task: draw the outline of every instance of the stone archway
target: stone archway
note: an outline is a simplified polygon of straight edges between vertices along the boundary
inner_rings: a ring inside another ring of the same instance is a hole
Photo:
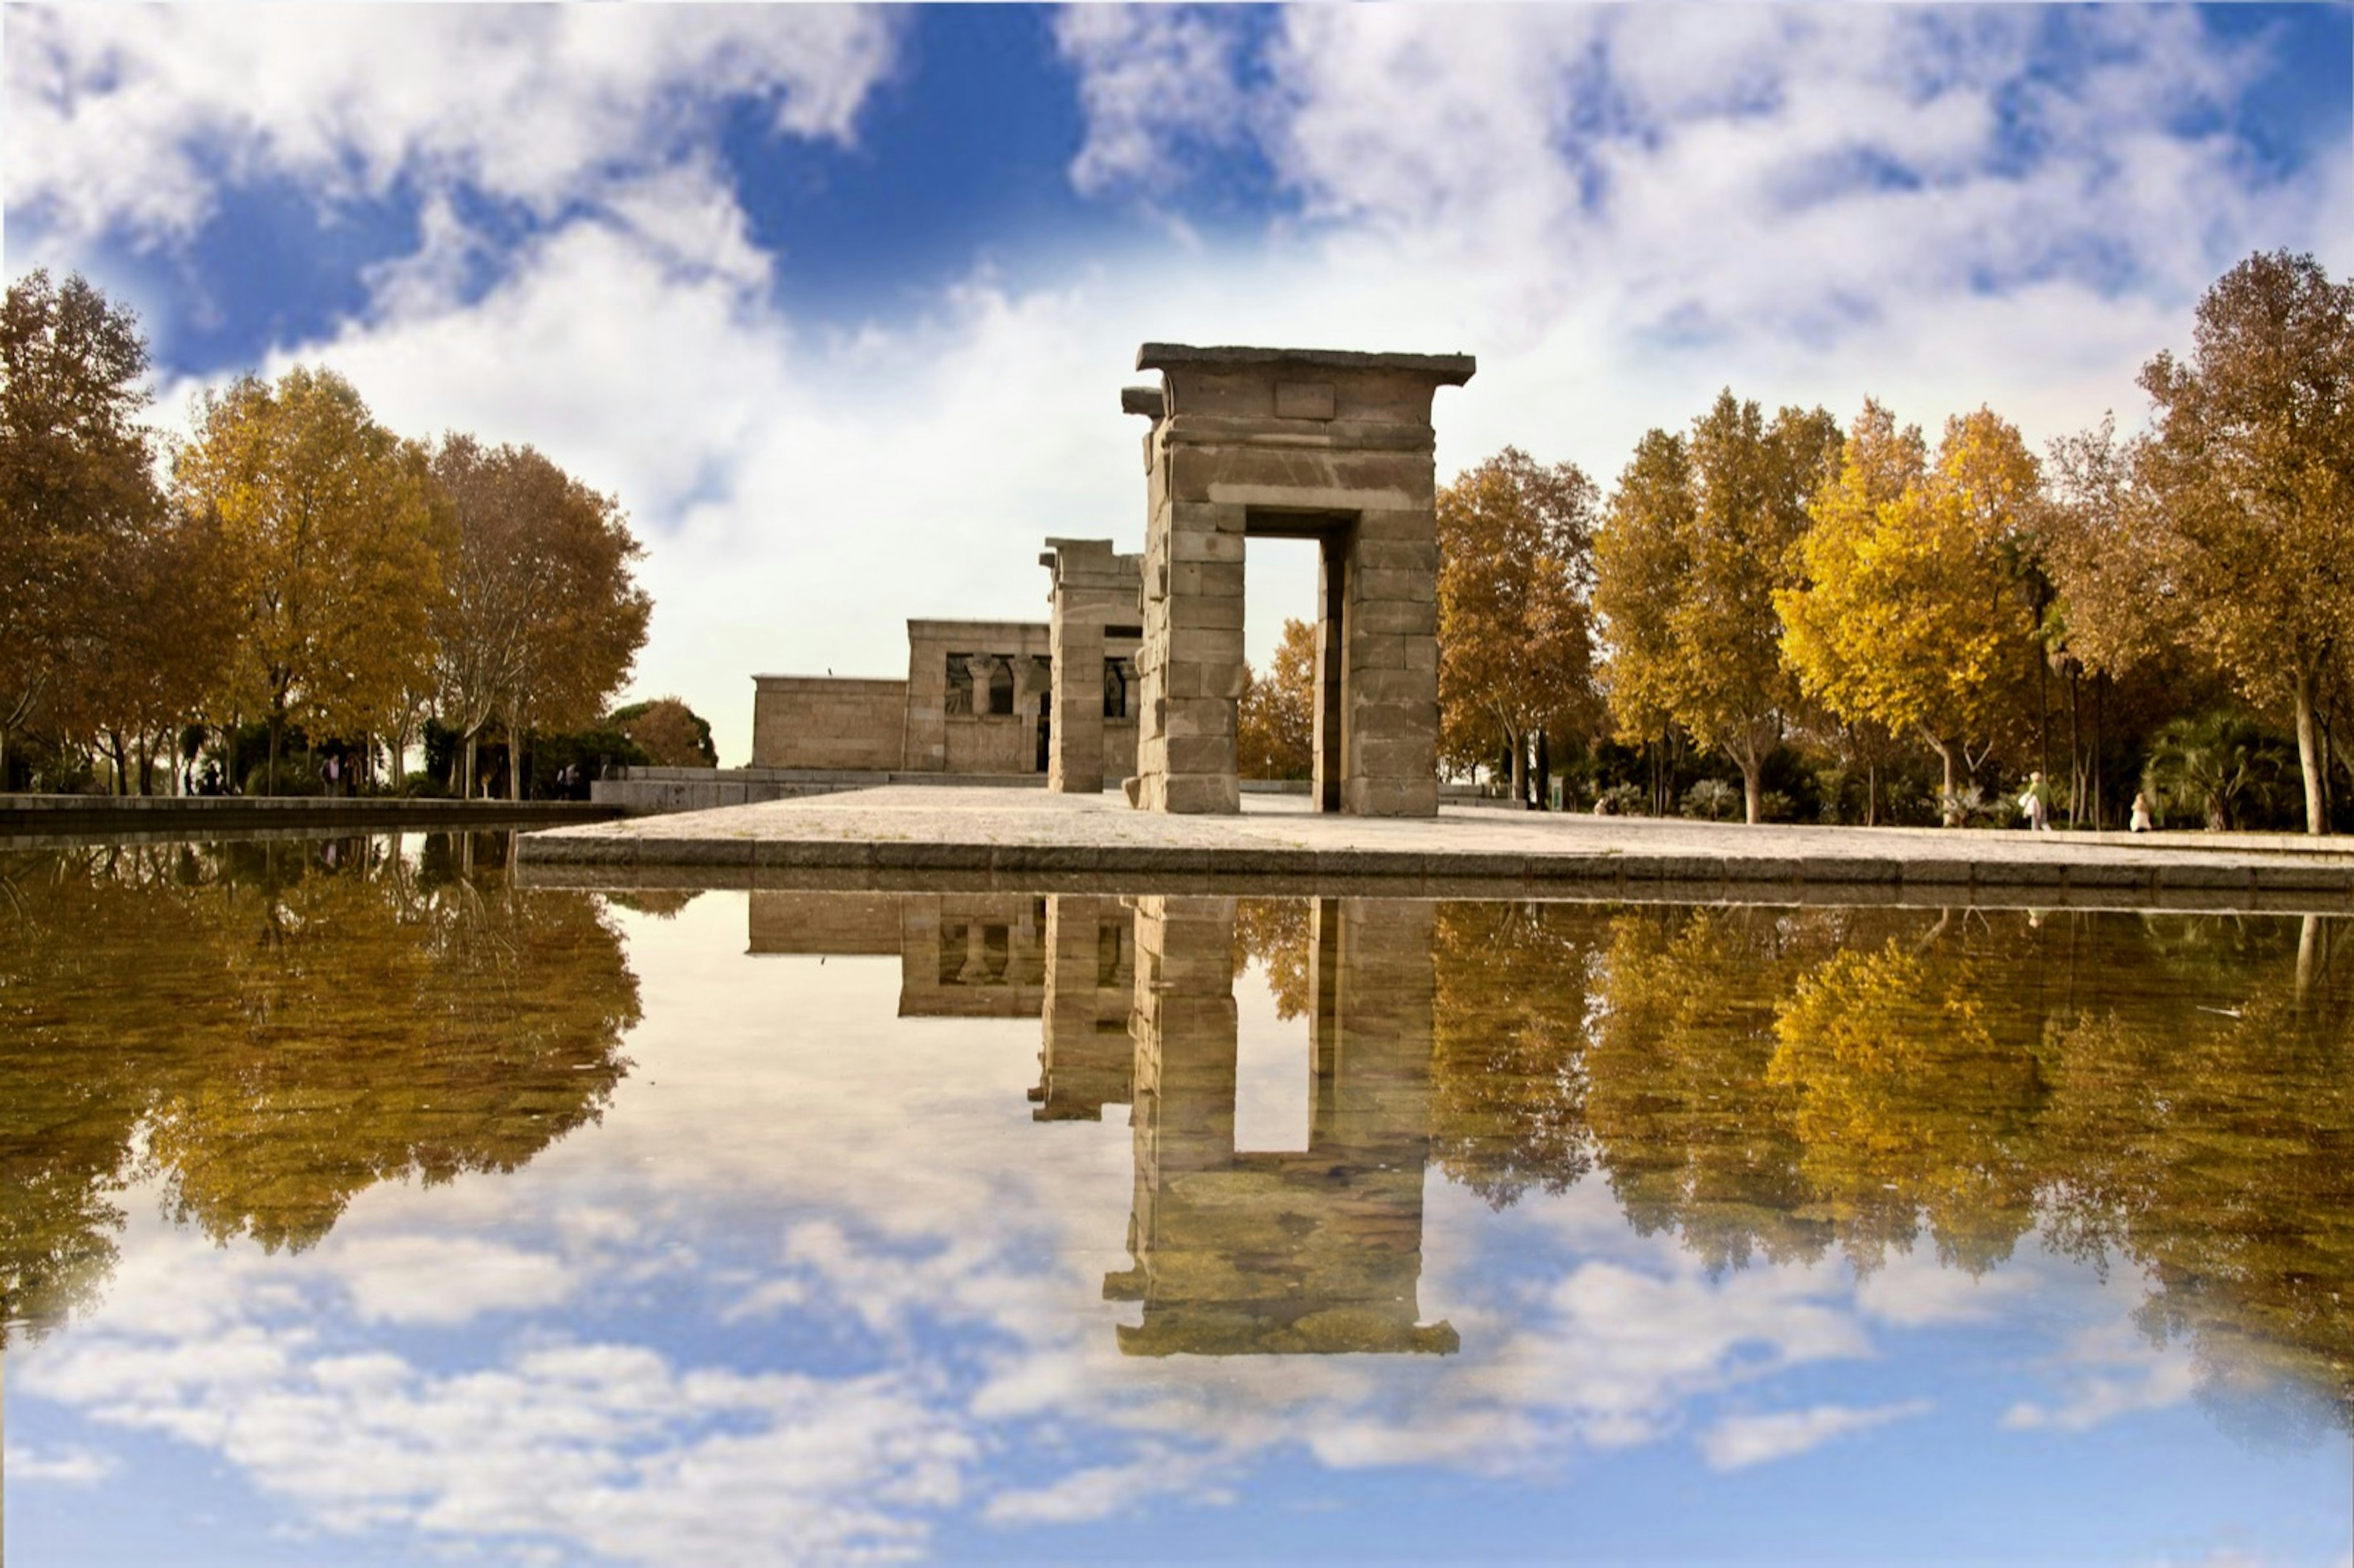
[[[1161,387],[1127,389],[1122,407],[1154,421],[1146,443],[1149,508],[1143,569],[1138,765],[1129,800],[1142,809],[1171,812],[1237,811],[1236,717],[1244,671],[1244,549],[1247,536],[1313,537],[1320,548],[1315,798],[1320,810],[1383,816],[1431,816],[1437,810],[1437,544],[1431,404],[1437,387],[1465,384],[1477,368],[1473,357],[1145,344],[1137,368],[1162,372]]]

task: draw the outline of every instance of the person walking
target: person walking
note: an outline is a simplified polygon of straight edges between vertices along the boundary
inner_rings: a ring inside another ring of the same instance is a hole
[[[2020,803],[2026,816],[2029,831],[2045,832],[2050,830],[2051,791],[2041,770],[2031,772],[2029,786],[2020,798]]]

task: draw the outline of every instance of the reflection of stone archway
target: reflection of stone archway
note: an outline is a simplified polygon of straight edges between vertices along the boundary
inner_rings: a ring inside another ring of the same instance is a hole
[[[1122,407],[1154,420],[1147,444],[1149,509],[1143,573],[1143,637],[1138,767],[1130,800],[1148,810],[1176,812],[1237,811],[1236,713],[1244,670],[1244,554],[1246,536],[1315,538],[1320,548],[1315,763],[1318,809],[1367,815],[1426,816],[1437,813],[1437,545],[1431,402],[1437,387],[1466,383],[1477,366],[1470,356],[1145,344],[1137,366],[1162,372],[1162,387],[1129,389]]]
[[[1422,1323],[1418,1305],[1435,994],[1431,903],[1330,898],[1317,904],[1310,1134],[1304,1152],[1245,1152],[1235,1148],[1238,1018],[1234,992],[1235,901],[1220,897],[1147,896],[1133,899],[1132,1080],[1117,1086],[1100,1066],[1084,1082],[1096,1094],[1131,1093],[1136,1181],[1129,1244],[1135,1266],[1106,1277],[1107,1297],[1142,1303],[1142,1321],[1117,1331],[1124,1354],[1451,1353],[1460,1341],[1447,1322]],[[1051,956],[1078,969],[1076,996],[1100,975],[1083,939]],[[1049,1083],[1074,1035],[1048,1022]]]

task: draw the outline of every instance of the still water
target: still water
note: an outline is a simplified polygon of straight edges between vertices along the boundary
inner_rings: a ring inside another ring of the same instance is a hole
[[[501,836],[103,848],[0,855],[0,1292],[5,1292],[5,1546],[23,1564],[989,1562],[2023,1562],[2346,1566],[2354,1545],[2354,930],[2335,918],[952,894],[588,894],[514,886]]]

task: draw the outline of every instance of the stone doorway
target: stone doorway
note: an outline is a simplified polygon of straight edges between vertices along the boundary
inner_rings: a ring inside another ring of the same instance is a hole
[[[1366,815],[1428,816],[1437,814],[1437,546],[1432,402],[1438,387],[1463,385],[1477,368],[1470,355],[1429,355],[1146,344],[1137,368],[1161,371],[1162,386],[1126,390],[1122,408],[1153,421],[1145,443],[1149,508],[1143,564],[1138,763],[1129,799],[1140,809],[1173,812],[1237,812],[1240,800],[1235,739],[1244,667],[1244,555],[1246,537],[1304,537],[1317,541],[1320,554],[1314,794],[1320,810]]]

